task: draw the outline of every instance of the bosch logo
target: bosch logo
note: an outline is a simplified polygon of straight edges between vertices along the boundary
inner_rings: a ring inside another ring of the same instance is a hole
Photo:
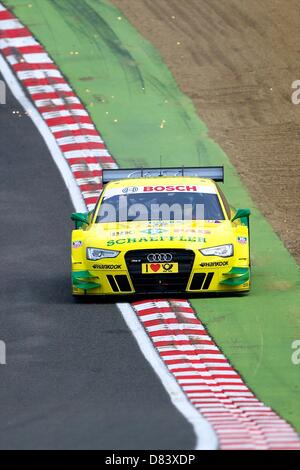
[[[151,263],[157,262],[168,263],[172,261],[173,259],[173,255],[170,253],[152,253],[147,256],[147,260]]]

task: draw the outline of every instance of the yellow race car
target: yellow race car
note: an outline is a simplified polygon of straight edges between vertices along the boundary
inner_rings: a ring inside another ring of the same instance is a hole
[[[249,209],[241,209],[235,210],[230,207],[217,182],[223,182],[224,174],[223,167],[202,167],[198,168],[130,169],[103,170],[104,188],[94,209],[89,213],[75,213],[71,215],[76,227],[72,234],[72,287],[74,296],[94,295],[201,293],[248,292],[250,287],[250,256]]]

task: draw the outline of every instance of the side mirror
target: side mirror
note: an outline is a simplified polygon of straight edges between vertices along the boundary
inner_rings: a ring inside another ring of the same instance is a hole
[[[86,213],[73,213],[71,216],[71,220],[75,221],[75,228],[77,229],[81,228],[84,224],[89,225],[88,218],[87,220],[88,214]]]
[[[234,216],[231,220],[232,222],[236,220],[237,219],[241,219],[245,218],[248,219],[251,213],[251,210],[247,208],[245,209],[239,209],[237,210],[235,215]]]

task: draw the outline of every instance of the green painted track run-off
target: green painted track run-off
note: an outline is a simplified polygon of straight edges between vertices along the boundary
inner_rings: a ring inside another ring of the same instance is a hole
[[[224,189],[232,204],[237,207],[251,207],[253,279],[251,295],[243,297],[220,297],[192,300],[193,305],[216,342],[258,397],[271,407],[300,431],[300,366],[292,363],[292,343],[300,338],[300,273],[299,268],[270,226],[253,205],[251,199],[226,155],[218,145],[208,137],[207,128],[197,114],[191,101],[181,92],[159,54],[150,43],[143,39],[118,10],[107,1],[95,0],[30,0],[9,0],[4,2],[32,31],[52,56],[88,109],[97,127],[120,166],[125,167],[164,165],[225,165],[225,182]]]

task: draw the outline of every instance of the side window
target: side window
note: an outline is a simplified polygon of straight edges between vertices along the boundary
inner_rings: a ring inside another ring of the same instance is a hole
[[[229,204],[225,197],[224,193],[223,192],[220,188],[219,185],[216,184],[218,190],[224,206],[228,219],[231,219],[231,212]]]

